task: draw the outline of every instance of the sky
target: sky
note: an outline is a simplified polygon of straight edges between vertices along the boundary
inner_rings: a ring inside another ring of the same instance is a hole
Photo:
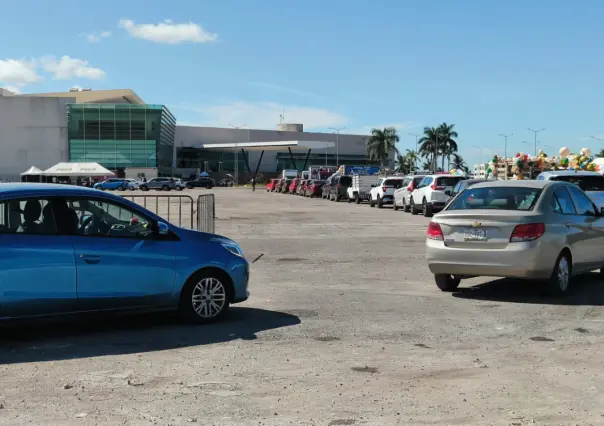
[[[400,1],[392,0],[221,0],[171,1],[143,0],[86,2],[71,0],[5,0],[0,31],[0,86],[24,93],[66,91],[75,86],[96,89],[131,88],[148,103],[165,104],[182,124],[222,126],[230,125],[274,129],[283,113],[285,122],[303,122],[305,130],[332,132],[331,128],[347,127],[341,133],[366,134],[374,127],[395,126],[401,138],[399,150],[415,149],[415,134],[422,134],[423,128],[445,122],[456,125],[460,150],[468,165],[504,152],[504,138],[498,134],[510,134],[506,153],[533,152],[534,134],[526,128],[538,129],[538,146],[552,156],[564,145],[575,151],[587,146],[595,153],[604,147],[604,2],[600,0],[509,0],[505,1],[463,0]]]

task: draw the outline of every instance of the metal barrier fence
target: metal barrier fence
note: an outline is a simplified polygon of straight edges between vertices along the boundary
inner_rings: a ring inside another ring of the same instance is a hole
[[[149,210],[173,224],[182,227],[211,233],[215,233],[215,201],[214,194],[210,194],[198,195],[196,202],[191,196],[185,195],[128,195],[124,194],[122,197],[138,204]]]
[[[204,232],[213,233],[215,232],[215,198],[214,194],[205,194],[203,195],[199,195],[197,199],[197,230]]]
[[[192,197],[187,195],[122,195],[122,197],[138,204],[149,210],[173,224],[185,228],[194,229],[195,221],[194,201]]]

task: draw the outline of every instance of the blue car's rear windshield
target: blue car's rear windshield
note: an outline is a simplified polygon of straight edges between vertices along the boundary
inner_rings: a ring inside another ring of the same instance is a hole
[[[448,207],[447,210],[462,210],[481,209],[504,210],[527,211],[532,210],[541,193],[541,189],[537,188],[511,187],[489,187],[477,188],[469,187],[458,195]]]

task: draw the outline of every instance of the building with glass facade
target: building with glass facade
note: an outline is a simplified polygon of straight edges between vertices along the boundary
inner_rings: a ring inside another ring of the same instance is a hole
[[[175,164],[175,141],[176,119],[164,105],[118,103],[114,104],[100,103],[77,103],[67,105],[67,117],[69,156],[70,162],[95,162],[120,174],[120,169],[131,168],[157,168],[159,175],[171,175]]]

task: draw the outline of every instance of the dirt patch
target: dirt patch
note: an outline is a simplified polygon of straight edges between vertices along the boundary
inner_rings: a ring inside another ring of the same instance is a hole
[[[552,339],[542,336],[534,336],[536,337],[532,337],[529,339],[533,341],[544,342],[552,342],[556,340]]]
[[[331,421],[328,424],[328,426],[340,426],[353,425],[357,421],[353,419],[336,419]]]
[[[306,261],[307,259],[295,257],[285,257],[281,258],[277,258],[276,260],[279,262],[299,262]]]
[[[320,336],[318,337],[312,338],[317,341],[326,342],[337,341],[342,340],[338,337],[332,336]]]
[[[373,367],[366,366],[362,367],[353,367],[350,369],[356,372],[367,373],[373,374],[378,372],[378,368],[377,367]]]
[[[299,317],[306,317],[306,318],[310,317],[314,317],[318,316],[318,312],[313,310],[299,309],[292,309],[294,310],[289,310],[285,312],[288,314],[293,315]]]

